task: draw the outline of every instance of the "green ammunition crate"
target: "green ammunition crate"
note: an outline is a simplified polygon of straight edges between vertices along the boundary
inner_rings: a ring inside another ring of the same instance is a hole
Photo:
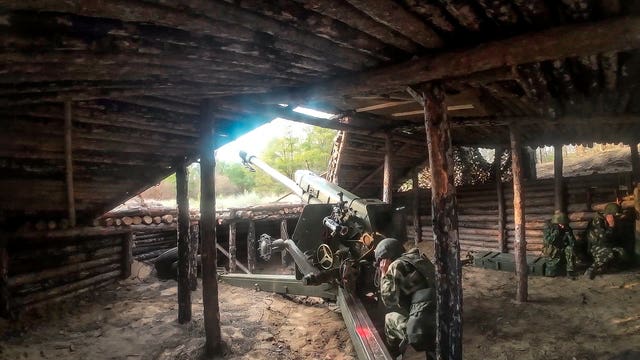
[[[495,252],[479,252],[474,257],[474,266],[489,269],[513,272],[515,271],[515,259],[514,254]],[[527,258],[527,263],[529,271],[529,275],[536,276],[544,276],[544,272],[546,261],[544,257],[529,255]]]

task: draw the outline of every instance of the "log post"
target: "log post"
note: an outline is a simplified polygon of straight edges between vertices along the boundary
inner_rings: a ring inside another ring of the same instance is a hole
[[[496,181],[496,187],[498,210],[498,228],[499,232],[498,237],[498,249],[503,253],[507,253],[508,251],[506,231],[505,220],[506,222],[506,216],[504,194],[504,189],[502,180],[501,161],[503,151],[503,147],[496,147],[495,150],[494,163],[493,165],[495,174],[494,174]]]
[[[198,265],[197,256],[198,252],[200,235],[199,232],[199,223],[195,223],[190,225],[190,237],[189,258],[189,275],[190,291],[196,291],[198,284],[197,279],[198,269]]]
[[[236,243],[236,221],[229,223],[229,271],[232,273],[236,271],[236,248],[237,250]]]
[[[288,230],[287,220],[283,219],[282,221],[281,219],[280,234],[281,239],[289,239]],[[288,263],[287,258],[287,254],[286,250],[281,252],[281,257],[282,265],[286,267]]]
[[[420,191],[419,186],[419,179],[418,177],[419,173],[419,169],[415,168],[412,172],[412,191],[413,201],[412,206],[413,218],[414,238],[414,242],[416,246],[422,241],[422,234],[420,218],[420,206],[419,195]]]
[[[72,228],[76,226],[76,218],[74,194],[73,171],[72,146],[72,105],[70,99],[64,102],[64,123],[65,145],[65,164],[66,186],[67,204],[69,224]]]
[[[205,347],[207,356],[211,357],[218,352],[221,339],[220,316],[218,298],[218,292],[216,256],[217,256],[216,243],[215,189],[214,127],[215,125],[212,104],[205,100],[202,105],[201,110],[200,164],[201,168],[200,235],[202,250],[201,258],[202,264],[202,270],[204,325],[206,342]]]
[[[556,211],[561,212],[565,212],[566,210],[564,192],[563,167],[563,154],[562,150],[563,146],[560,144],[556,144],[554,147],[554,206]]]
[[[632,141],[630,145],[630,150],[632,177],[632,183],[640,183],[640,157],[638,151],[638,141]]]
[[[518,130],[512,125],[509,127],[512,158],[513,190],[514,219],[515,235],[515,258],[517,282],[516,299],[517,302],[526,302],[528,295],[528,273],[526,259],[525,218],[524,209],[524,197],[522,160],[521,156],[522,152],[520,134]]]
[[[392,202],[393,174],[392,167],[392,141],[391,134],[387,133],[385,137],[385,155],[384,160],[383,183],[383,193],[382,200],[390,205]]]
[[[253,220],[249,220],[249,225],[247,239],[247,267],[251,273],[255,273],[256,259],[256,244],[255,227],[255,223]]]
[[[444,92],[439,84],[428,84],[423,93],[423,100],[425,111],[425,121],[428,149],[429,163],[432,176],[432,214],[435,249],[437,323],[436,344],[436,357],[440,359],[457,360],[462,358],[462,294],[461,267],[456,198],[454,179],[454,167],[449,122],[446,115],[446,106],[444,102]]]
[[[176,198],[178,210],[177,242],[178,250],[178,275],[177,279],[178,283],[178,322],[182,324],[191,321],[191,286],[189,276],[190,258],[189,260],[190,250],[190,222],[188,192],[188,170],[184,159],[182,159],[175,164],[176,176]]]
[[[133,260],[133,253],[132,249],[133,245],[133,232],[128,232],[122,236],[122,278],[125,279],[129,278],[131,275],[131,267]]]
[[[635,246],[634,248],[636,264],[640,264],[640,182],[635,184],[634,195],[634,205],[636,213],[635,230]]]
[[[7,248],[7,238],[0,234],[0,317],[9,318],[11,315],[10,293],[9,291],[8,276],[9,258]]]

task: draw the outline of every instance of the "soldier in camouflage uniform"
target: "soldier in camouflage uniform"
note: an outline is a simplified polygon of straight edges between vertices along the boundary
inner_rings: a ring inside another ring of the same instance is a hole
[[[575,276],[575,255],[574,248],[576,240],[572,229],[569,225],[569,219],[567,215],[563,213],[555,213],[550,222],[546,224],[543,231],[544,239],[544,243],[543,254],[548,257],[546,275],[555,276],[560,272],[560,268],[564,265],[567,276],[571,277]]]
[[[585,275],[592,279],[598,274],[603,273],[609,266],[622,263],[627,257],[626,252],[622,246],[622,235],[619,230],[619,226],[616,226],[616,216],[620,211],[619,205],[611,203],[606,205],[604,212],[604,216],[598,213],[591,221],[588,228],[587,236],[589,251],[593,258],[593,264],[586,270]]]
[[[380,270],[380,295],[384,305],[391,311],[385,315],[385,332],[390,351],[395,354],[402,353],[406,346],[411,345],[417,351],[427,351],[427,357],[431,357],[435,349],[435,270],[433,264],[425,257],[421,255],[416,247],[405,253],[402,245],[398,240],[389,238],[381,241],[375,249],[375,257]]]

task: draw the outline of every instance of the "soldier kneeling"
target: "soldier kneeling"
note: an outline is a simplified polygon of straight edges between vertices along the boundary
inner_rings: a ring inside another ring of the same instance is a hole
[[[604,272],[613,265],[622,265],[628,258],[627,253],[624,248],[624,241],[625,236],[621,226],[616,223],[620,220],[616,217],[620,212],[620,207],[614,203],[610,203],[605,206],[603,216],[599,213],[592,219],[588,227],[587,235],[589,251],[593,258],[593,264],[586,270],[585,275],[594,280],[596,275]]]
[[[427,359],[434,358],[435,344],[435,270],[433,264],[425,257],[420,255],[419,250],[415,248],[405,252],[403,246],[397,239],[388,238],[381,241],[375,249],[375,258],[380,271],[380,295],[385,306],[391,310],[385,317],[385,333],[390,351],[393,355],[400,355],[409,344],[417,351],[427,351]]]
[[[554,214],[550,222],[546,224],[543,231],[544,243],[543,254],[549,259],[546,266],[545,275],[550,276],[556,276],[561,272],[561,268],[564,264],[567,276],[571,277],[575,277],[575,253],[574,249],[576,240],[572,229],[569,225],[569,219],[567,215],[561,212]]]

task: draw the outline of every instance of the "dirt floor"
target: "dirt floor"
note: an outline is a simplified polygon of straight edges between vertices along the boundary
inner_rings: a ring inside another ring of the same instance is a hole
[[[513,274],[469,267],[463,269],[464,295],[464,359],[567,359],[572,360],[621,359],[640,359],[640,271],[600,276],[594,280],[557,278],[530,278],[530,303],[514,304],[515,282]],[[139,280],[130,280],[105,288],[88,298],[54,308],[24,319],[19,326],[1,323],[0,359],[200,359],[203,343],[203,328],[201,290],[194,293],[194,322],[180,326],[176,321],[176,283],[172,281],[160,282],[143,268]],[[226,346],[223,357],[227,359],[353,359],[355,355],[336,305],[316,299],[298,297],[291,299],[278,295],[219,284],[222,332]]]
[[[607,173],[618,173],[631,171],[630,151],[627,146],[621,146],[618,148],[613,148],[602,151],[597,151],[593,150],[589,153],[580,155],[572,154],[564,158],[563,165],[563,176],[568,177]],[[541,164],[537,164],[537,177],[540,179],[553,177],[553,161]]]

